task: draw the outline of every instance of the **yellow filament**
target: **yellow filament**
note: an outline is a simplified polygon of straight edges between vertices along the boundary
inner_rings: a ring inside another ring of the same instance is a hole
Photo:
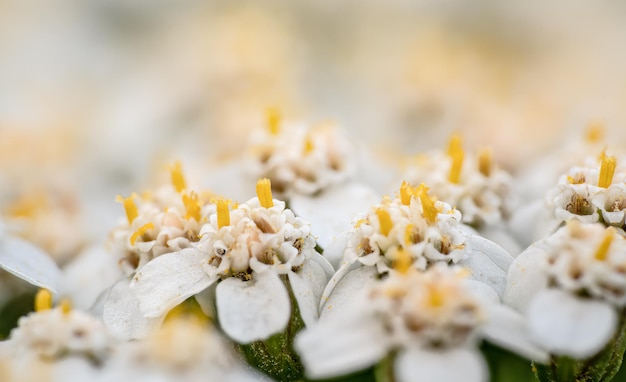
[[[423,209],[423,214],[426,219],[430,224],[434,224],[436,220],[439,211],[435,205],[435,200],[428,195],[429,188],[425,185],[421,184],[418,188],[417,192]]]
[[[394,268],[401,274],[406,274],[409,270],[411,266],[412,262],[411,255],[410,257],[409,253],[405,250],[401,248],[396,252],[396,259],[394,264]]]
[[[170,170],[171,182],[177,192],[182,192],[186,187],[185,178],[182,171],[182,166],[180,162],[176,162],[170,166]]]
[[[52,295],[50,291],[42,288],[37,293],[35,297],[35,301],[34,306],[36,312],[39,312],[51,309],[52,307]]]
[[[588,126],[585,132],[585,140],[590,143],[600,142],[604,137],[605,133],[605,129],[604,125],[600,122],[591,122]]]
[[[410,202],[413,195],[414,190],[413,189],[408,182],[404,181],[403,181],[400,188],[400,195],[401,203],[404,205],[410,205]]]
[[[190,194],[182,194],[182,200],[186,210],[185,218],[187,219],[194,218],[199,223],[201,219],[201,206],[196,193],[192,191]]]
[[[600,173],[598,181],[598,186],[603,188],[607,188],[611,185],[615,170],[616,166],[616,159],[613,155],[609,157],[602,158],[602,165],[601,163]]]
[[[267,208],[273,207],[273,201],[271,188],[271,184],[270,180],[266,178],[261,178],[263,179],[259,179],[256,185],[256,191],[259,203],[262,207]]]
[[[154,227],[153,223],[149,222],[150,223],[147,223],[142,226],[131,235],[130,241],[131,245],[134,245],[139,237],[143,236],[148,230],[153,229],[154,229]]]
[[[72,309],[72,305],[70,300],[66,298],[62,300],[61,299],[60,306],[61,310],[64,315],[66,315],[70,313]]]
[[[595,259],[601,261],[605,261],[608,256],[608,251],[612,241],[615,235],[615,229],[610,227],[605,230],[605,233],[602,241],[598,247],[595,254]]]
[[[388,235],[393,225],[389,212],[385,209],[383,208],[379,208],[377,209],[376,210],[376,214],[378,218],[381,232],[384,236]]]
[[[130,226],[138,215],[138,210],[133,200],[138,196],[134,193],[128,197],[124,199],[120,194],[116,198],[116,202],[119,202],[123,204],[127,217],[128,223]]]
[[[271,107],[266,110],[267,127],[271,135],[278,135],[280,131],[280,126],[282,117],[280,112],[277,108]]]
[[[460,151],[462,152],[463,151],[462,144],[462,139],[461,135],[457,134],[453,134],[450,138],[448,143],[447,154],[449,156],[453,157],[456,153]]]
[[[479,162],[478,165],[480,173],[484,175],[485,177],[489,177],[491,173],[492,169],[492,155],[491,150],[487,149],[479,151],[478,158]]]
[[[221,199],[217,201],[217,219],[218,229],[226,226],[230,225],[230,220],[229,201],[227,200]]]
[[[460,180],[461,172],[464,159],[464,153],[462,149],[451,154],[452,163],[449,172],[448,179],[451,183],[458,184]]]

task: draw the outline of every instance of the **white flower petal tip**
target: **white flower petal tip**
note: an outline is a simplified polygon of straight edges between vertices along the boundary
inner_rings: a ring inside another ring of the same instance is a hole
[[[508,270],[513,260],[512,256],[501,247],[495,243],[476,235],[472,235],[468,237],[469,248],[471,252],[458,263],[470,269],[474,279],[485,283],[493,288],[497,293],[499,297],[503,296],[506,287]]]
[[[155,330],[160,325],[164,318],[163,316],[152,318],[148,318],[144,316],[140,309],[139,300],[130,293],[128,288],[129,280],[125,278],[113,285],[104,303],[102,319],[112,333],[124,339],[139,339],[144,338]]]
[[[334,238],[327,247],[323,247],[324,250],[323,253],[324,258],[331,264],[334,270],[337,270],[341,267],[344,256],[344,254],[348,244],[348,240],[349,232],[343,232]]]
[[[378,273],[375,267],[361,266],[359,262],[346,266],[342,267],[333,277],[324,290],[320,303],[320,319],[327,319],[337,311],[341,311],[343,306],[350,302],[358,292],[378,278]]]
[[[289,322],[291,311],[290,297],[281,279],[274,272],[269,271],[261,273],[255,273],[253,279],[249,281],[244,281],[234,278],[225,279],[218,284],[216,290],[216,303],[219,322],[225,333],[232,339],[241,344],[246,344],[254,341],[266,339],[272,335],[283,331]]]
[[[319,303],[325,286],[328,279],[323,269],[316,263],[312,261],[306,261],[297,272],[289,272],[288,276],[294,296],[298,304],[300,314],[306,326],[309,326],[315,323],[319,318],[318,309]]]
[[[545,252],[546,249],[544,241],[540,241],[533,244],[520,254],[514,261],[509,269],[507,277],[507,286],[503,298],[503,302],[517,310],[523,312],[526,310],[529,303],[536,293],[544,289],[548,286],[548,278],[541,266],[538,266],[538,260]]]
[[[59,288],[59,284],[61,279],[61,271],[53,260],[42,250],[36,246],[24,240],[17,238],[6,236],[0,240],[0,267],[33,285],[44,288],[56,293]]]
[[[131,282],[129,290],[139,301],[141,310],[146,317],[158,317],[164,315],[171,309],[179,304],[189,297],[205,289],[215,282],[214,278],[209,277],[203,268],[203,255],[195,247],[163,255],[153,260],[137,271]]]
[[[317,238],[319,245],[326,249],[331,243],[337,233],[350,230],[352,220],[358,213],[365,211],[379,200],[379,195],[368,187],[355,183],[349,183],[330,188],[315,196],[308,196],[295,194],[290,199],[290,207],[296,214],[311,224],[311,231]],[[323,205],[327,208],[319,208]]]
[[[456,382],[460,381],[469,382],[484,382],[488,381],[488,371],[487,366],[482,356],[478,351],[464,348],[456,348],[450,350],[440,351],[420,349],[413,349],[399,354],[395,364],[395,375],[398,382],[408,382],[412,381],[429,382]]]
[[[536,295],[528,308],[528,323],[531,336],[538,343],[543,345],[550,353],[570,356],[577,359],[583,359],[592,356],[602,349],[612,337],[616,329],[618,319],[615,311],[608,303],[580,298],[559,290],[549,289]]]

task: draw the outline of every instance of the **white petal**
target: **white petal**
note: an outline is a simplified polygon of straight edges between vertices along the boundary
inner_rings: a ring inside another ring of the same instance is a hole
[[[103,313],[103,321],[114,334],[126,339],[133,339],[144,338],[160,325],[164,317],[146,318],[140,309],[139,300],[130,293],[129,288],[130,279],[124,278],[116,283],[111,289],[104,304]]]
[[[216,303],[219,322],[225,333],[236,342],[244,344],[259,340],[263,340],[275,334],[284,330],[288,323],[291,315],[290,297],[281,279],[272,270],[261,273],[255,273],[252,280],[246,281],[231,277],[220,282],[216,289]]]
[[[545,244],[542,240],[530,246],[517,257],[509,269],[507,277],[507,284],[503,298],[503,302],[508,305],[521,312],[525,312],[529,303],[537,292],[547,288],[548,282],[548,278],[541,264],[545,251]]]
[[[545,351],[530,340],[527,326],[524,317],[519,313],[505,306],[497,304],[492,304],[488,306],[488,321],[482,329],[486,339],[495,344],[519,354],[531,360],[542,362],[548,362],[548,355]]]
[[[500,298],[494,289],[486,284],[482,282],[470,279],[465,279],[462,281],[464,290],[470,293],[476,298],[487,303],[500,303]]]
[[[515,257],[522,252],[522,248],[515,238],[508,232],[504,229],[497,227],[487,227],[480,230],[480,234],[485,238],[499,245],[511,255]]]
[[[317,321],[319,315],[318,309],[322,294],[327,281],[326,275],[323,269],[316,263],[312,261],[305,261],[298,271],[288,273],[289,281],[298,304],[301,316],[306,326],[311,325]]]
[[[214,282],[211,286],[196,294],[194,297],[196,301],[199,305],[203,313],[207,316],[212,318],[216,317],[215,310],[215,293],[216,285]]]
[[[395,365],[395,375],[398,382],[410,382],[414,381],[425,382],[482,382],[488,380],[488,370],[481,354],[476,350],[464,348],[454,348],[449,350],[440,351],[420,349],[412,349],[399,353]]]
[[[307,256],[307,261],[312,261],[316,263],[323,270],[325,274],[326,280],[328,280],[335,274],[335,270],[333,266],[325,257],[326,256],[321,255],[315,251]]]
[[[377,279],[378,273],[375,267],[360,266],[355,269],[348,271],[335,285],[331,292],[326,288],[322,297],[320,315],[320,319],[325,321],[334,316],[336,312],[341,312],[355,296],[369,284]],[[343,269],[350,269],[349,266]],[[339,276],[334,276],[334,278]]]
[[[323,248],[323,256],[332,266],[336,270],[343,266],[342,262],[344,259],[344,253],[347,247],[348,242],[348,238],[349,232],[343,232],[338,235],[332,240],[328,246]]]
[[[513,260],[512,256],[498,245],[488,240],[476,235],[470,235],[468,241],[471,251],[458,263],[470,269],[473,278],[490,286],[497,292],[500,297],[503,295],[506,285],[506,278],[508,269]]]
[[[376,363],[386,356],[390,346],[387,335],[381,322],[375,317],[357,308],[352,304],[341,317],[304,329],[295,339],[294,346],[299,354],[304,365],[308,377],[313,379],[324,378],[343,375],[366,368]]]
[[[8,236],[5,236],[0,243],[0,267],[33,285],[44,288],[56,293],[59,287],[59,283],[61,278],[61,271],[53,260],[42,250],[36,246],[24,240]]]
[[[533,339],[545,346],[548,351],[555,354],[567,355],[577,359],[587,358],[593,355],[603,348],[613,335],[617,324],[617,314],[610,304],[603,302],[580,298],[556,289],[548,289],[537,294],[528,308],[528,323],[530,332]]]
[[[216,280],[209,277],[203,269],[204,257],[198,249],[189,248],[179,251],[163,255],[154,259],[138,270],[133,279],[130,286],[131,293],[140,300],[141,311],[148,317],[157,317],[165,314],[171,309],[181,303],[187,298],[209,287]]]
[[[524,247],[532,243],[537,240],[541,239],[550,233],[551,228],[555,225],[556,221],[542,199],[523,205],[515,211],[509,221],[509,228],[520,245]]]
[[[322,248],[326,248],[337,234],[352,229],[351,222],[358,213],[366,211],[379,200],[379,196],[370,188],[356,183],[347,183],[328,189],[313,197],[304,195],[293,195],[290,199],[290,207],[296,214],[311,224],[311,232],[318,237],[318,242]]]

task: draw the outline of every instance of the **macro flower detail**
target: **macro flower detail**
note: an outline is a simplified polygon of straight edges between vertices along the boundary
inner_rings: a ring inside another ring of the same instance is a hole
[[[336,314],[303,331],[296,339],[295,346],[301,355],[308,376],[312,378],[325,378],[342,376],[357,371],[386,360],[391,362],[391,373],[397,381],[485,381],[488,377],[485,363],[476,346],[481,337],[535,359],[543,359],[546,354],[525,339],[525,329],[522,317],[486,295],[479,293],[468,285],[476,282],[465,278],[467,271],[458,267],[448,267],[440,262],[423,273],[401,264],[398,268],[398,273],[391,274],[387,279],[370,284],[354,296],[350,304],[344,307]]]

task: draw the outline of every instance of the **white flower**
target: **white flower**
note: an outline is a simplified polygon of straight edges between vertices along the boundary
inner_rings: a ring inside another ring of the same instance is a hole
[[[487,381],[486,365],[475,345],[482,337],[536,360],[544,360],[545,354],[525,339],[524,322],[521,316],[501,305],[491,295],[482,293],[484,289],[474,288],[475,281],[463,279],[464,271],[459,268],[450,268],[438,263],[424,273],[407,268],[404,273],[393,273],[386,280],[368,285],[353,296],[351,303],[335,315],[303,331],[296,339],[294,344],[302,359],[308,376],[312,378],[324,378],[344,375],[374,365],[392,353],[396,354],[393,363],[394,378],[399,381]]]
[[[219,201],[216,214],[211,215],[201,231],[202,238],[195,248],[189,248],[160,256],[138,270],[130,285],[130,293],[138,299],[140,312],[146,319],[158,319],[187,298],[199,294],[216,283],[215,302],[221,328],[238,343],[247,343],[266,338],[283,330],[288,323],[292,310],[287,286],[293,291],[305,325],[317,320],[317,309],[324,285],[333,272],[332,267],[314,250],[315,240],[310,234],[308,224],[293,215],[283,202],[272,199],[269,182],[261,180],[257,189],[259,196],[229,211],[228,201]],[[209,311],[205,299],[197,299]]]
[[[552,353],[568,355],[579,359],[591,356],[601,349],[613,335],[617,322],[617,310],[626,306],[626,240],[612,228],[607,229],[601,224],[583,224],[573,221],[549,237],[536,243],[516,258],[509,271],[508,280],[504,301],[527,315],[532,337]]]
[[[345,236],[342,245],[333,246],[324,252],[329,259],[343,258],[342,265],[326,287],[322,303],[324,314],[341,304],[340,297],[349,295],[351,290],[360,288],[363,283],[390,272],[398,263],[400,254],[407,254],[411,267],[421,271],[436,263],[455,264],[463,265],[469,268],[473,278],[480,281],[493,288],[494,292],[501,296],[504,291],[507,270],[513,259],[510,254],[494,243],[475,235],[466,234],[462,226],[460,212],[451,208],[448,204],[433,200],[428,194],[428,188],[423,185],[414,189],[405,182],[400,189],[400,197],[393,200],[386,198],[358,220],[353,231]]]

